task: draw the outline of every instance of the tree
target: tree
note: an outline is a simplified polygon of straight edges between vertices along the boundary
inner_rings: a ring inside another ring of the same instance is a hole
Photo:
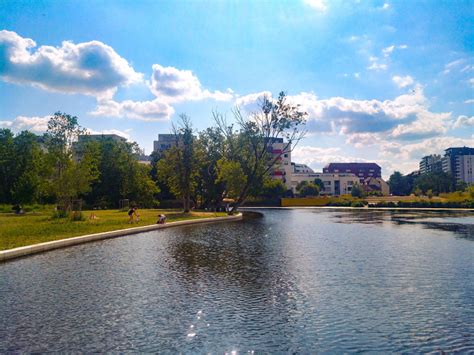
[[[303,184],[299,186],[300,188],[297,187],[297,191],[298,191],[300,197],[314,196],[318,196],[320,191],[318,186],[315,184],[311,182],[307,182],[306,184]]]
[[[216,208],[221,205],[225,192],[225,186],[224,179],[219,181],[218,170],[218,163],[222,156],[223,147],[225,138],[217,128],[208,128],[200,133],[197,142],[196,140],[195,153],[198,161],[199,169],[199,177],[196,188],[196,199],[200,199],[200,208]]]
[[[264,196],[268,198],[280,198],[286,195],[287,191],[287,188],[283,181],[278,179],[274,179],[267,177],[264,181],[262,190],[260,194],[260,195]]]
[[[66,211],[70,211],[72,199],[76,198],[80,195],[90,191],[90,185],[97,177],[97,171],[94,158],[90,155],[86,156],[82,161],[78,163],[72,160],[72,143],[77,139],[79,135],[87,133],[85,129],[79,126],[77,117],[65,113],[57,112],[52,116],[48,122],[48,128],[45,137],[46,145],[48,149],[48,159],[52,167],[52,173],[50,179],[49,191],[57,200]]]
[[[175,139],[175,145],[166,151],[163,158],[157,164],[157,171],[159,179],[166,183],[174,195],[181,197],[183,204],[183,208],[184,212],[189,212],[190,208],[191,197],[194,193],[197,185],[196,180],[198,173],[198,163],[195,151],[195,143],[190,119],[185,114],[180,115],[180,122],[178,127],[173,127]]]
[[[319,187],[319,191],[324,190],[325,188],[324,184],[322,180],[318,178],[317,177],[314,181],[314,184],[318,186]]]
[[[218,177],[216,181],[218,183],[224,183],[226,187],[225,192],[226,197],[233,198],[238,198],[242,187],[247,183],[247,177],[244,172],[239,162],[234,161],[230,161],[224,158],[223,158],[218,161],[217,165]]]
[[[407,176],[403,176],[400,172],[396,171],[390,176],[389,181],[390,190],[393,195],[403,196],[408,195],[411,193],[412,189],[412,185],[409,177]]]
[[[7,203],[12,202],[12,193],[13,185],[15,181],[15,155],[14,136],[11,130],[7,129],[0,129],[0,202]]]
[[[432,190],[432,193],[436,194],[450,192],[455,190],[455,186],[452,186],[455,184],[454,180],[450,174],[443,172],[431,172],[418,176],[415,180],[414,187],[420,189],[425,194],[428,190]]]
[[[244,117],[238,108],[233,111],[238,130],[233,125],[229,125],[223,115],[214,112],[214,118],[218,127],[225,138],[223,156],[231,165],[234,169],[241,170],[246,178],[244,183],[240,187],[236,198],[236,202],[229,212],[231,214],[237,210],[248,196],[278,163],[282,155],[292,151],[306,132],[299,128],[305,124],[307,114],[299,110],[298,106],[291,105],[287,101],[285,93],[281,92],[276,100],[264,97],[260,106],[260,112]],[[284,147],[279,154],[274,154],[272,149],[273,145],[277,140],[282,138],[286,140]]]
[[[14,171],[15,181],[11,189],[13,202],[21,204],[37,202],[44,190],[45,168],[44,154],[37,141],[38,137],[34,134],[27,131],[23,131],[14,138],[14,147],[15,167]]]
[[[352,197],[361,198],[365,196],[363,188],[358,184],[354,184],[351,190],[351,195]]]

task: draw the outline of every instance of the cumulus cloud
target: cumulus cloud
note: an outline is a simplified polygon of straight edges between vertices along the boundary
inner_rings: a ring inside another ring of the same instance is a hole
[[[14,32],[4,30],[0,32],[0,78],[6,81],[19,84],[30,84],[47,90],[68,93],[78,93],[97,96],[102,95],[112,96],[118,86],[127,85],[141,80],[141,75],[134,70],[125,59],[121,57],[110,47],[99,41],[94,41],[76,44],[69,41],[63,41],[60,47],[46,46],[37,47],[36,43],[31,39],[22,37]]]
[[[146,121],[159,121],[168,120],[174,112],[174,108],[167,103],[157,99],[146,101],[137,101],[127,100],[120,102],[115,101],[111,99],[98,100],[98,103],[96,109],[88,114],[98,116],[115,117],[128,118]]]
[[[387,57],[392,53],[395,48],[395,46],[393,45],[390,46],[383,49],[382,50],[383,55],[386,57]]]
[[[414,84],[414,81],[412,77],[408,75],[406,76],[400,76],[396,75],[392,77],[392,81],[400,88],[404,88],[413,84]]]
[[[396,142],[388,142],[381,145],[381,155],[396,161],[412,160],[419,161],[424,156],[431,154],[442,154],[444,150],[450,147],[469,146],[474,146],[474,136],[467,138],[445,136],[443,137],[437,137],[423,140],[419,142],[408,144],[403,144]]]
[[[172,103],[186,101],[194,101],[206,99],[211,99],[219,101],[229,101],[234,97],[233,92],[230,88],[225,92],[217,91],[211,92],[207,89],[203,89],[199,79],[189,70],[182,70],[172,67],[164,67],[158,64],[154,64],[152,67],[152,74],[150,82],[150,89],[155,96],[165,102]]]
[[[464,115],[460,115],[456,120],[453,126],[455,128],[467,127],[471,127],[474,126],[474,116],[470,116],[470,117]]]
[[[292,160],[296,162],[305,164],[309,166],[314,169],[321,171],[324,166],[332,162],[363,162],[368,160],[357,157],[346,155],[340,148],[333,147],[327,148],[323,148],[311,146],[297,146],[292,153]]]
[[[18,116],[12,120],[8,120],[0,121],[0,128],[6,128],[10,129],[15,132],[19,132],[24,130],[28,130],[35,133],[43,133],[47,131],[47,125],[49,120],[52,116],[45,116],[41,117],[35,116],[31,117],[25,116]]]
[[[124,138],[131,142],[132,141],[131,139],[130,132],[133,130],[129,129],[123,131],[115,129],[110,129],[99,131],[98,131],[88,128],[87,131],[90,134],[95,134],[93,135],[100,134],[114,134]]]
[[[324,12],[327,10],[327,6],[324,0],[304,0],[304,3],[309,6],[313,8],[315,10],[319,12]]]
[[[436,113],[430,111],[428,102],[424,95],[422,87],[417,85],[414,90],[390,100],[358,100],[339,97],[333,97],[326,99],[320,99],[313,93],[303,92],[297,95],[287,97],[294,104],[299,105],[301,110],[308,113],[307,129],[311,132],[339,133],[347,136],[363,133],[376,133],[383,132],[388,139],[409,140],[418,139],[445,134],[451,125],[451,113]],[[267,92],[260,92],[239,98],[237,102],[245,107],[256,108],[256,104]]]

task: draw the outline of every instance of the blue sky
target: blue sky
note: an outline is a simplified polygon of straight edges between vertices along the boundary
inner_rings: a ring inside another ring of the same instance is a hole
[[[293,152],[293,160],[308,164],[318,170],[331,161],[377,161],[386,177],[396,169],[406,173],[416,169],[420,157],[430,153],[440,153],[449,146],[474,145],[474,94],[473,25],[474,1],[332,1],[326,0],[262,1],[151,1],[0,1],[0,126],[17,131],[28,129],[41,133],[50,114],[59,110],[78,116],[81,125],[95,132],[115,132],[135,141],[149,153],[158,133],[167,133],[173,120],[181,113],[189,114],[197,131],[212,125],[211,110],[218,110],[229,114],[236,104],[249,113],[255,108],[255,102],[265,93],[276,95],[283,90],[308,113],[308,135]]]

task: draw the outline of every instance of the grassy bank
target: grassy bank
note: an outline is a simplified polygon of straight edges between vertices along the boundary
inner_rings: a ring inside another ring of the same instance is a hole
[[[198,212],[193,212],[185,214],[177,210],[159,210],[153,209],[139,210],[140,222],[132,224],[128,223],[128,217],[126,212],[120,212],[116,210],[83,211],[85,221],[72,221],[68,218],[52,218],[53,212],[51,208],[42,208],[29,212],[24,215],[17,215],[10,213],[0,213],[0,250],[4,250],[48,241],[89,234],[122,229],[153,224],[157,223],[157,214],[162,213],[166,214],[168,222],[190,219],[225,216],[225,213]],[[96,215],[98,219],[88,219],[92,212]]]

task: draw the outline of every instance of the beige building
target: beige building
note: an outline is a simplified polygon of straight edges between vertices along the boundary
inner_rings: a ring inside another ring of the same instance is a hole
[[[291,181],[291,189],[296,193],[296,187],[299,183],[303,181],[312,182],[316,179],[320,179],[324,185],[324,190],[320,191],[320,195],[328,195],[335,196],[339,195],[350,194],[353,186],[359,183],[359,178],[355,174],[345,173],[336,174],[330,173],[307,173],[303,174],[293,174]]]
[[[363,185],[366,192],[378,191],[382,193],[383,196],[388,196],[390,193],[390,189],[388,183],[386,182],[381,178],[378,178],[370,177],[364,180],[364,185]]]

